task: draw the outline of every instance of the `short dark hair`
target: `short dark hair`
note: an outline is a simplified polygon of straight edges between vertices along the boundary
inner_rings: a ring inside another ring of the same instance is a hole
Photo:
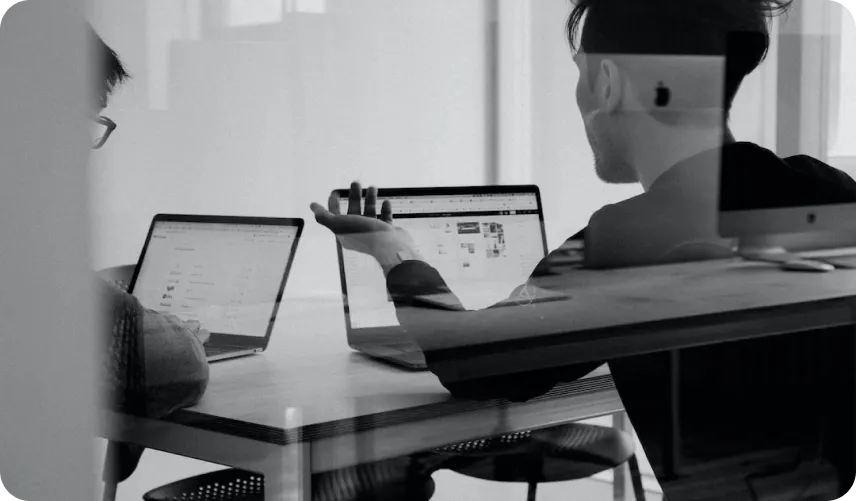
[[[567,35],[572,48],[594,54],[663,54],[686,55],[728,55],[724,109],[729,110],[744,78],[757,68],[766,57],[770,44],[769,20],[787,11],[794,0],[571,0],[574,6],[567,23]]]
[[[91,41],[94,46],[94,62],[97,73],[98,95],[98,102],[102,108],[106,107],[110,97],[116,87],[131,77],[115,51],[105,44],[101,38],[90,25],[87,25],[89,32]]]

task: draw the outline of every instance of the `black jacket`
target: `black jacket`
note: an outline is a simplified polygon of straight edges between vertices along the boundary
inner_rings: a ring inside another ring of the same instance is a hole
[[[707,442],[723,442],[748,433],[758,438],[757,430],[764,430],[777,441],[804,427],[797,425],[818,417],[803,406],[793,406],[794,395],[822,397],[817,388],[835,391],[825,383],[839,376],[835,363],[852,365],[852,358],[847,358],[847,348],[841,345],[850,339],[838,330],[810,336],[787,336],[681,351],[682,419],[688,437],[704,436]],[[395,303],[400,323],[422,347],[429,367],[454,396],[483,400],[501,397],[521,402],[544,394],[559,383],[579,379],[607,361],[620,396],[655,468],[659,466],[663,427],[669,397],[670,369],[668,354],[657,354],[490,377],[462,380],[436,370],[437,356],[449,357],[448,350],[442,351],[445,338],[465,336],[467,323],[489,321],[493,310],[465,311],[462,306],[443,313],[441,325],[426,325],[426,317],[412,313],[415,296],[451,292],[438,272],[425,262],[409,261],[393,269],[387,277],[388,290]],[[771,152],[750,143],[736,143],[723,147],[723,207],[733,209],[769,208],[813,204],[856,202],[856,183],[845,174],[806,155],[781,159]],[[608,231],[610,219],[633,225],[633,217],[659,228],[650,218],[670,218],[660,221],[671,233],[644,243],[656,246],[659,240],[663,246],[705,235],[712,241],[718,241],[715,220],[684,229],[669,216],[672,211],[719,211],[717,194],[702,195],[687,193],[684,176],[692,176],[696,161],[707,153],[674,167],[646,193],[610,208],[597,224],[600,232]],[[737,440],[738,446],[753,447],[751,439]],[[590,240],[586,230],[570,238]],[[718,427],[704,424],[710,420],[718,421]],[[538,272],[529,280],[538,285]],[[710,207],[699,206],[708,200]]]

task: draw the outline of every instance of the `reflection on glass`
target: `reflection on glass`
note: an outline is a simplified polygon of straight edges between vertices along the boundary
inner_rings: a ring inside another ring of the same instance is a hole
[[[838,106],[831,106],[830,149],[830,156],[836,157],[843,156],[856,156],[856,143],[850,140],[856,130],[856,94],[847,90],[856,88],[856,25],[852,16],[847,14],[846,9],[841,8],[842,14],[839,21],[841,33],[839,57],[831,63],[839,65],[839,93]]]
[[[283,0],[228,0],[227,4],[226,17],[223,23],[228,26],[249,26],[282,22],[283,18]]]
[[[326,0],[287,0],[289,7],[289,12],[293,11],[307,13],[314,13],[318,14],[326,12]]]
[[[117,124],[110,119],[102,116],[93,119],[91,124],[92,144],[92,149],[100,149],[105,143],[117,126]]]

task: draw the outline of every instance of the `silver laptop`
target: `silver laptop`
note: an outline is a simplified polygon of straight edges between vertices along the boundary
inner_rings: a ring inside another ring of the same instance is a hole
[[[196,320],[212,334],[204,347],[210,362],[260,353],[267,348],[290,269],[303,227],[302,219],[175,215],[161,214],[154,218],[128,290],[145,308],[176,316],[183,321]]]
[[[548,253],[539,188],[535,186],[492,186],[479,187],[380,189],[378,199],[391,201],[396,225],[409,231],[427,262],[438,270],[467,309],[480,309],[490,306],[502,306],[512,290],[526,282],[538,264]],[[416,344],[410,340],[398,322],[394,306],[388,295],[383,275],[372,258],[338,246],[338,251],[348,342],[353,349],[372,357],[412,370],[426,369],[424,356]],[[348,190],[338,190],[341,211],[345,214],[348,204]]]

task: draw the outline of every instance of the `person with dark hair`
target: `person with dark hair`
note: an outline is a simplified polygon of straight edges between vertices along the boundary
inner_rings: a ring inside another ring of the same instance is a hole
[[[666,0],[651,0],[637,3],[619,0],[580,0],[575,2],[567,23],[568,40],[574,52],[583,52],[590,55],[645,54],[682,55],[724,55],[729,36],[735,33],[753,34],[741,40],[742,45],[731,54],[736,60],[730,63],[731,71],[726,78],[725,107],[730,108],[744,78],[755,70],[765,60],[771,41],[768,20],[787,11],[794,0],[757,0],[712,2],[708,0],[689,0],[682,2]],[[588,74],[588,82],[593,84],[596,73],[594,64]]]
[[[729,183],[722,188],[726,199],[749,195],[761,204],[767,196],[794,203],[809,194],[818,203],[843,200],[856,201],[856,182],[836,169],[806,156],[781,158],[758,145],[737,141],[728,127],[729,112],[743,80],[765,60],[770,44],[770,19],[789,10],[792,0],[576,0],[567,23],[567,34],[581,75],[575,92],[600,179],[608,183],[641,183],[644,194],[598,210],[585,229],[570,239],[585,241],[586,252],[599,266],[608,267],[690,261],[734,256],[731,243],[719,239],[717,225],[720,165]],[[852,447],[838,444],[824,430],[837,413],[819,402],[841,401],[838,385],[843,377],[835,368],[847,363],[847,348],[835,344],[851,336],[826,332],[822,335],[782,337],[681,351],[681,437],[696,455],[710,461],[768,450],[797,449],[796,456],[777,454],[740,467],[735,479],[715,485],[727,499],[750,498],[751,476],[782,472],[823,455],[836,461],[842,494],[853,484]],[[361,185],[352,184],[348,215],[340,213],[335,192],[326,205],[311,204],[316,220],[335,234],[342,246],[374,257],[383,273],[401,325],[423,350],[429,368],[453,395],[481,400],[499,398],[523,401],[545,394],[558,383],[579,379],[603,364],[597,363],[525,371],[525,350],[519,367],[508,368],[508,375],[464,379],[448,364],[438,364],[438,358],[455,359],[446,349],[467,333],[467,326],[491,322],[492,309],[468,312],[460,304],[424,314],[416,296],[438,294],[455,297],[439,272],[425,261],[407,232],[393,225],[389,200],[378,206],[377,188],[368,188],[363,208]],[[619,395],[670,501],[683,498],[664,469],[672,362],[667,353],[608,361]],[[698,59],[708,56],[727,56],[724,66],[724,94],[717,103],[700,103],[698,109],[658,110],[641,102],[651,75],[660,71],[656,56],[687,56]],[[538,266],[528,283],[536,285],[549,267],[553,254]],[[435,322],[439,319],[456,329],[439,329]]]
[[[98,103],[101,109],[106,108],[110,97],[116,88],[130,78],[129,74],[114,50],[107,46],[99,35],[94,31],[90,25],[87,25],[90,42],[93,44],[96,57],[95,61],[98,95]]]
[[[106,404],[114,411],[155,418],[163,417],[181,408],[195,404],[202,397],[208,384],[209,370],[203,346],[210,334],[197,322],[185,322],[172,315],[164,315],[144,308],[136,298],[112,284],[102,282],[97,285],[100,289],[105,348],[101,381]],[[93,145],[94,150],[101,148],[118,125],[101,114],[114,90],[130,77],[118,56],[91,27],[87,25],[96,71],[96,90],[93,119],[96,129]],[[105,471],[105,500],[115,497],[115,486],[133,473],[144,449],[128,444],[110,443]]]

